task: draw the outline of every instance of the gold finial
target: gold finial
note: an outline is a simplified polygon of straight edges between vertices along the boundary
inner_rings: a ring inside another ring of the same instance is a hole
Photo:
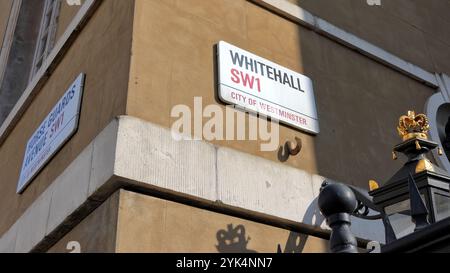
[[[415,141],[416,148],[417,150],[421,150],[421,146],[418,140]]]
[[[415,173],[419,173],[426,170],[429,171],[435,171],[435,170],[432,163],[427,159],[421,159],[417,164],[415,169]]]
[[[369,180],[369,187],[370,191],[371,191],[375,190],[379,188],[379,184],[374,180]]]
[[[397,155],[395,151],[392,151],[392,158],[393,160],[397,160],[398,159]]]
[[[408,115],[406,117],[405,115],[400,117],[399,122],[397,129],[399,134],[404,141],[416,138],[428,139],[427,132],[428,134],[429,126],[428,118],[423,114],[418,114],[416,115],[414,111],[408,111]]]

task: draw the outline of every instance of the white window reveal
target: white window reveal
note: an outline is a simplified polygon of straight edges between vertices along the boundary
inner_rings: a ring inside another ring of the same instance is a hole
[[[49,54],[54,45],[58,19],[60,10],[61,2],[60,0],[45,0],[45,5],[38,37],[36,47],[33,63],[30,75],[30,80],[42,66],[46,58]]]

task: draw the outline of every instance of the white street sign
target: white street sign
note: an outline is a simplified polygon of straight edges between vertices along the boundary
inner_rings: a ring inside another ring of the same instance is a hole
[[[30,138],[27,144],[17,188],[17,193],[22,193],[36,175],[52,157],[76,131],[78,127],[78,123],[85,75],[81,73],[74,82],[46,117]]]
[[[219,87],[219,97],[223,102],[243,107],[247,110],[259,113],[276,119],[284,123],[305,131],[315,134],[319,133],[319,126],[312,82],[310,78],[227,43],[222,41],[218,45]]]

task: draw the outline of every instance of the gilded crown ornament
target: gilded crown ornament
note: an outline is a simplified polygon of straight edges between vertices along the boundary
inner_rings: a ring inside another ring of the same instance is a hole
[[[404,143],[411,141],[414,141],[416,151],[422,150],[422,147],[423,141],[428,141],[428,132],[430,128],[429,124],[429,120],[425,114],[416,114],[415,111],[408,111],[408,114],[400,117],[397,129],[399,135],[402,139]],[[392,153],[393,159],[396,160],[397,158],[397,151],[394,149]],[[438,154],[442,156],[442,149],[438,146]]]
[[[427,116],[423,114],[417,114],[413,111],[408,111],[408,115],[400,116],[399,123],[397,129],[400,136],[405,141],[416,138],[428,139],[429,123]]]

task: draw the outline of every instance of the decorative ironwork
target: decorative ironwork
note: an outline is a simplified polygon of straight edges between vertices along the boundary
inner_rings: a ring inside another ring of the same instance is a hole
[[[438,191],[448,197],[448,188],[445,183],[450,184],[450,176],[426,158],[425,154],[437,148],[438,144],[428,140],[427,133],[429,129],[428,118],[422,114],[416,115],[414,111],[409,111],[407,116],[403,116],[399,119],[398,132],[404,141],[393,148],[393,158],[397,159],[397,152],[406,155],[408,159],[404,166],[399,170],[381,187],[373,180],[369,181],[370,193],[356,187],[328,181],[322,185],[318,201],[320,210],[325,217],[332,230],[332,235],[330,241],[330,248],[332,252],[344,252],[355,253],[354,238],[350,231],[350,215],[367,220],[382,220],[385,228],[385,238],[386,244],[393,243],[397,238],[389,218],[393,216],[398,217],[410,217],[415,226],[407,226],[415,231],[421,230],[430,225],[430,221],[436,223],[436,216],[431,203],[426,204],[421,194],[426,195],[426,200],[434,200],[430,194]],[[399,202],[408,202],[408,197],[410,206],[408,210],[397,211]],[[427,205],[431,208],[432,214],[428,210]],[[426,187],[432,187],[432,193]]]
[[[415,222],[415,231],[419,230],[429,225],[428,216],[429,212],[421,197],[421,196],[414,179],[410,173],[409,175],[408,184],[409,188],[410,202],[411,217],[414,224]]]

